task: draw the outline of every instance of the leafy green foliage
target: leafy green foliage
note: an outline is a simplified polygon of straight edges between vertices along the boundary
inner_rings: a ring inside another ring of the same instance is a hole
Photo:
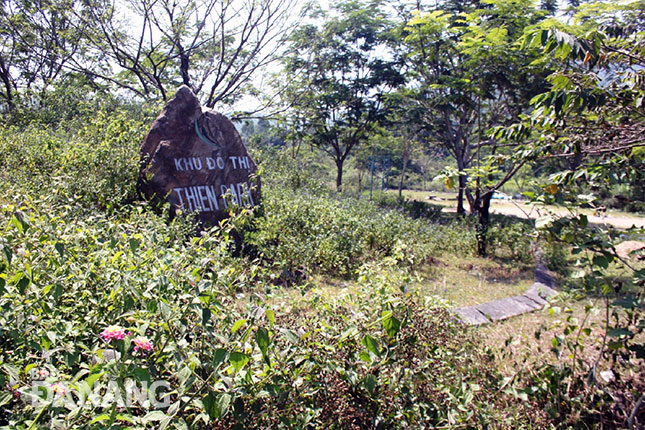
[[[286,118],[301,139],[319,148],[333,158],[337,168],[336,184],[337,190],[341,190],[344,163],[356,147],[366,142],[369,136],[385,118],[387,112],[383,103],[384,94],[404,81],[394,62],[385,60],[376,52],[386,49],[385,35],[390,24],[379,2],[366,2],[350,1],[339,3],[335,6],[340,15],[323,15],[315,18],[325,18],[321,26],[309,25],[303,26],[294,34],[292,44],[293,54],[286,59],[287,90],[282,96],[291,108]]]
[[[553,351],[559,358],[559,364],[542,366],[537,374],[529,377],[525,394],[540,399],[552,417],[560,422],[562,429],[571,424],[567,417],[576,416],[583,421],[609,427],[634,427],[641,419],[642,391],[626,380],[602,382],[599,377],[601,360],[609,359],[609,375],[641,373],[644,365],[642,334],[643,287],[642,270],[634,260],[619,254],[616,247],[623,236],[643,235],[643,229],[633,228],[624,233],[591,225],[586,215],[577,211],[580,206],[597,206],[594,194],[581,192],[587,187],[597,190],[605,185],[642,177],[642,163],[631,158],[643,144],[642,101],[643,93],[643,34],[635,29],[642,25],[642,17],[632,12],[631,7],[643,6],[641,1],[613,6],[607,2],[595,2],[579,10],[584,16],[591,9],[597,8],[597,15],[587,16],[584,24],[565,32],[555,27],[536,29],[525,38],[525,45],[542,47],[545,59],[555,60],[558,69],[549,77],[552,89],[532,99],[533,111],[522,126],[509,130],[509,135],[520,135],[530,127],[539,130],[540,136],[533,144],[534,149],[548,157],[560,159],[559,170],[550,176],[533,200],[549,203],[560,202],[571,210],[568,216],[547,215],[535,221],[539,234],[551,242],[571,250],[575,271],[568,282],[578,293],[601,298],[604,306],[586,307],[587,317],[581,322],[569,317],[562,333],[553,339]],[[585,349],[584,338],[592,333],[585,325],[588,315],[595,310],[604,313],[602,335],[594,338],[598,355],[587,361],[582,359]],[[621,265],[624,275],[622,280],[611,276],[610,266]],[[564,353],[572,360],[562,360]]]
[[[0,130],[0,164],[3,192],[14,192],[18,190],[30,194],[33,190],[46,191],[54,196],[61,196],[61,201],[76,201],[86,208],[96,205],[109,210],[114,210],[136,198],[135,184],[138,173],[139,156],[137,143],[142,141],[148,127],[141,121],[133,119],[126,111],[109,117],[106,112],[98,112],[85,122],[79,132],[67,133],[62,129],[52,131],[42,124],[34,123],[21,132],[16,126]]]
[[[317,272],[353,277],[361,264],[371,260],[399,254],[405,255],[404,263],[411,266],[418,265],[431,255],[444,250],[472,253],[474,236],[469,226],[456,223],[453,227],[429,223],[424,219],[415,220],[396,210],[383,211],[370,201],[341,197],[327,191],[318,194],[307,188],[295,190],[279,187],[270,187],[263,194],[265,216],[256,220],[256,231],[246,236],[249,241],[263,257],[282,268],[287,278],[301,278]],[[410,210],[423,216],[427,209],[415,209],[417,205],[411,204]]]
[[[0,424],[12,426],[179,428],[207,426],[219,428],[261,427],[320,428],[354,425],[396,428],[502,421],[510,415],[526,420],[524,407],[495,393],[500,379],[469,333],[444,310],[429,300],[406,293],[412,279],[409,269],[433,253],[450,246],[473,250],[472,230],[429,224],[425,218],[415,220],[396,210],[384,211],[369,201],[342,199],[287,163],[266,177],[263,214],[239,213],[224,224],[196,235],[191,218],[169,218],[142,205],[126,203],[133,198],[138,160],[135,148],[144,130],[140,122],[120,114],[97,116],[72,135],[31,126],[23,131],[7,128],[1,135],[3,180],[0,210],[0,378]],[[360,292],[332,298],[316,295],[286,308],[272,301],[276,268],[356,277]],[[121,404],[107,395],[115,390],[139,392],[157,380],[169,384],[162,392],[170,405],[162,408],[133,398],[134,404]],[[243,256],[234,256],[234,229],[247,237]]]
[[[359,422],[362,426],[383,425],[389,428],[497,421],[510,412],[495,391],[498,378],[468,333],[443,310],[417,297],[400,294],[410,280],[398,263],[406,254],[387,257],[376,264],[363,264],[359,272],[360,294],[328,299],[317,295],[290,312],[265,302],[260,294],[266,278],[257,263],[233,258],[229,253],[227,229],[215,229],[193,238],[188,223],[178,218],[168,226],[161,217],[140,207],[124,208],[118,218],[96,212],[93,217],[70,217],[55,196],[49,196],[21,206],[5,205],[0,211],[0,224],[3,229],[0,306],[0,377],[15,395],[0,398],[0,420],[11,425],[60,425],[96,428],[127,423],[138,428],[171,428],[206,425],[224,428],[277,426],[322,428]],[[123,388],[157,380],[169,382],[171,407],[157,410],[148,403],[118,409],[89,401],[79,404],[55,393],[36,407],[31,404],[32,384],[41,380],[45,387],[59,383],[75,394],[87,389],[103,393],[115,386]],[[114,324],[129,332],[124,338],[107,340],[99,334]],[[136,336],[144,336],[152,342],[150,352],[135,351]],[[234,290],[249,294],[249,301],[235,299]]]

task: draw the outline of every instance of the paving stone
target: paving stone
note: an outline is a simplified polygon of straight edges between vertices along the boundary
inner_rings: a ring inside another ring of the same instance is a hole
[[[544,284],[536,282],[528,289],[524,295],[529,295],[532,299],[531,295],[537,295],[544,299],[548,299],[556,295],[557,295],[557,291]]]
[[[538,304],[542,307],[548,303],[538,292],[537,290],[531,288],[522,295],[528,298]]]
[[[522,302],[515,300],[511,297],[507,297],[501,299],[475,306],[475,308],[492,320],[495,321],[504,319],[534,310],[535,309]]]
[[[545,265],[538,264],[535,270],[534,282],[539,283],[546,285],[551,288],[555,287],[555,278],[548,269]]]
[[[460,308],[453,309],[453,311],[459,318],[463,322],[469,325],[478,325],[485,324],[491,322],[485,316],[474,307],[462,307]]]
[[[519,296],[515,296],[511,297],[512,299],[520,302],[528,306],[533,310],[541,309],[543,306],[543,304],[540,304],[533,300],[529,297],[522,295],[517,295]]]

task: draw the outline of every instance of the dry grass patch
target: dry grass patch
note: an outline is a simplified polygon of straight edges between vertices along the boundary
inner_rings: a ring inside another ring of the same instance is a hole
[[[433,259],[430,264],[422,267],[419,271],[420,279],[415,285],[423,295],[435,295],[441,297],[452,306],[469,306],[487,302],[505,297],[521,294],[533,284],[533,270],[531,266],[518,263],[511,263],[475,257],[463,257],[445,254],[441,259]]]

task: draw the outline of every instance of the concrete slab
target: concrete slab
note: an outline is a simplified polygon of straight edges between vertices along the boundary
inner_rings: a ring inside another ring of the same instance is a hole
[[[542,307],[548,303],[538,292],[538,291],[534,289],[530,289],[526,291],[523,295],[523,296],[528,298],[539,305],[541,307]]]
[[[470,325],[478,325],[485,324],[491,321],[486,317],[474,307],[460,307],[452,310],[459,318],[463,323]]]
[[[535,270],[534,280],[536,283],[540,283],[545,285],[551,288],[555,287],[555,278],[545,265],[541,264],[538,264]]]
[[[534,310],[533,308],[519,301],[515,300],[511,297],[508,297],[501,299],[475,306],[475,308],[492,320],[496,321],[504,319]]]
[[[522,295],[517,295],[519,296],[515,296],[511,297],[512,299],[520,302],[526,305],[532,309],[532,310],[536,310],[542,308],[543,304],[540,304],[533,300],[529,297]]]
[[[557,291],[550,287],[544,284],[540,283],[534,283],[527,291],[525,294],[530,292],[531,293],[539,294],[538,295],[543,298],[548,299],[556,295],[557,295]]]

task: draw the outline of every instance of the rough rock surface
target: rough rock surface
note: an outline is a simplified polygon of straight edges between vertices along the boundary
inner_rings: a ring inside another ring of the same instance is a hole
[[[168,103],[153,124],[141,147],[141,164],[138,186],[139,192],[147,199],[159,201],[169,201],[174,212],[196,212],[199,220],[207,224],[214,224],[227,217],[232,204],[249,207],[257,205],[260,199],[260,181],[255,175],[257,168],[232,122],[223,115],[207,108],[203,108],[189,87],[181,86],[174,97]]]

